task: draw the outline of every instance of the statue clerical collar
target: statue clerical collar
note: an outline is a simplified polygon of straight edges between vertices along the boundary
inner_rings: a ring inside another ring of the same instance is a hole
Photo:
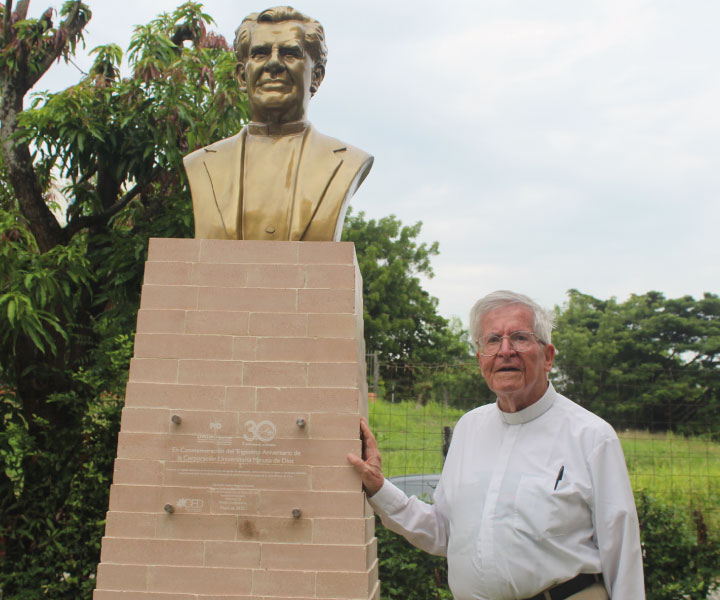
[[[268,136],[281,136],[297,134],[304,132],[309,125],[309,121],[304,120],[284,123],[271,123],[249,122],[246,126],[248,131],[251,135]]]

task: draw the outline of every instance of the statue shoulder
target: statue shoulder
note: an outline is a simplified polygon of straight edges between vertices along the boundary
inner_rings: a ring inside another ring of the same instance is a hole
[[[224,155],[237,149],[239,144],[244,136],[245,129],[243,128],[240,132],[230,137],[222,139],[192,152],[184,157],[183,161],[186,168],[192,168],[200,164],[208,158],[208,154]]]
[[[310,133],[313,144],[324,148],[337,154],[341,154],[345,162],[349,162],[358,166],[367,164],[371,165],[373,160],[373,156],[366,152],[356,147],[346,143],[336,138],[321,133],[311,125]]]

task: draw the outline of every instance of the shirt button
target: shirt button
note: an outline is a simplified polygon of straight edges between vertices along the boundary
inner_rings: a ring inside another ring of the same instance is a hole
[[[265,232],[269,234],[271,234],[275,233],[276,230],[274,226],[272,225],[267,225],[265,229]]]

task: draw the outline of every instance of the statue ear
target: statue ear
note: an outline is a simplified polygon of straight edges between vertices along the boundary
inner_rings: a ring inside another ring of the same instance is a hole
[[[324,78],[325,72],[325,66],[317,64],[312,67],[310,89],[311,96],[315,94],[320,85]]]
[[[237,79],[239,83],[240,90],[245,93],[247,93],[247,84],[245,72],[245,64],[239,61],[236,66],[235,73]]]

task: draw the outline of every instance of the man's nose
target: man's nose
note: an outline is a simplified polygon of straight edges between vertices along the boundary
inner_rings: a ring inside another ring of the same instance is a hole
[[[512,354],[516,352],[512,346],[509,336],[502,336],[500,344],[500,348],[498,351],[498,355],[508,355]]]

